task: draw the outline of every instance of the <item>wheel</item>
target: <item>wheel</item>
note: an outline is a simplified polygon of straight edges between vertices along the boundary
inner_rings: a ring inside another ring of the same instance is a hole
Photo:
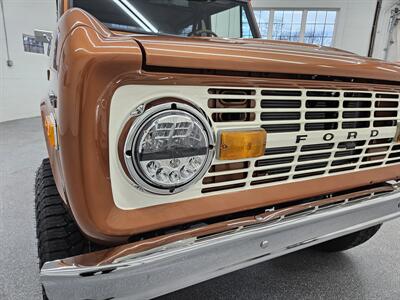
[[[66,208],[62,199],[57,190],[54,180],[49,160],[45,159],[42,163],[36,174],[35,189],[35,207],[37,227],[38,250],[39,262],[41,268],[45,262],[86,253],[93,249],[95,245],[83,236],[74,220]]]
[[[353,248],[362,244],[366,242],[374,236],[380,228],[381,224],[375,226],[353,233],[345,236],[334,239],[314,246],[314,248],[320,251],[327,252],[335,252],[347,250]]]

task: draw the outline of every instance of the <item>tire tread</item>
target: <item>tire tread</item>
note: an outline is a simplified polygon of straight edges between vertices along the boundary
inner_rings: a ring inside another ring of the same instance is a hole
[[[62,199],[58,192],[53,176],[50,164],[49,159],[44,159],[36,174],[35,185],[35,209],[37,226],[36,227],[38,243],[38,252],[40,268],[45,262],[86,253],[95,248],[93,243],[83,236],[74,220],[66,208]]]

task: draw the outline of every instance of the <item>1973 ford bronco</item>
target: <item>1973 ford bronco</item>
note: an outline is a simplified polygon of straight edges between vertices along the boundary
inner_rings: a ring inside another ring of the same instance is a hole
[[[249,1],[207,0],[69,0],[58,2],[59,23],[51,44],[51,64],[47,75],[50,83],[49,94],[40,105],[49,158],[44,160],[37,173],[36,186],[37,233],[42,282],[45,294],[51,299],[145,299],[154,297],[248,266],[310,246],[322,251],[342,251],[365,242],[375,234],[382,223],[400,215],[400,192],[397,187],[400,176],[400,66],[331,48],[296,43],[261,40]]]

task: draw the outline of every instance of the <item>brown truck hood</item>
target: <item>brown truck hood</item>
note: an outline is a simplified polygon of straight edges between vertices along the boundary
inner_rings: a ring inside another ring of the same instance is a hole
[[[341,77],[362,78],[376,80],[400,81],[400,66],[373,59],[362,57],[352,53],[332,48],[296,43],[269,41],[257,39],[230,39],[208,38],[185,38],[166,36],[148,36],[136,35],[132,37],[141,44],[145,55],[145,67],[162,67],[185,70],[191,69],[206,70],[215,70],[291,74],[317,75]]]

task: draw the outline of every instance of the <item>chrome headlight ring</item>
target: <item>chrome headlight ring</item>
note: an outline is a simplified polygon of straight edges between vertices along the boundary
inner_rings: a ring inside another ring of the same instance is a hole
[[[129,173],[136,185],[149,192],[162,195],[175,194],[183,191],[203,177],[210,167],[215,154],[215,142],[214,133],[206,117],[194,107],[186,104],[171,102],[149,108],[136,117],[128,133],[124,146],[124,159]]]

